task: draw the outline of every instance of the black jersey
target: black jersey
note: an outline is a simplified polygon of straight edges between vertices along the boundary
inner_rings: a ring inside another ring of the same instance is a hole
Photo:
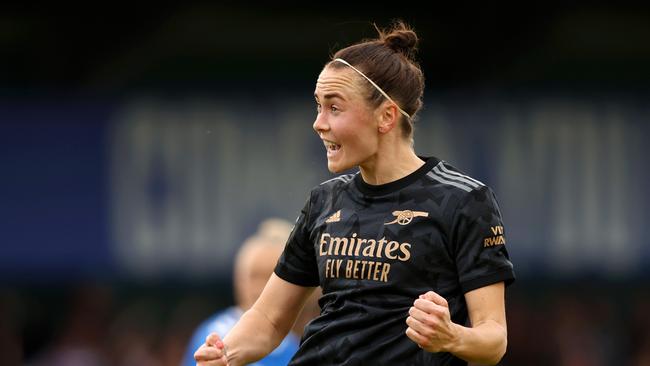
[[[408,176],[385,185],[370,185],[364,182],[359,173],[339,176],[321,184],[312,190],[275,269],[278,276],[292,283],[303,286],[321,286],[324,294],[320,299],[321,315],[307,325],[299,350],[290,364],[295,366],[332,365],[467,365],[449,353],[430,353],[421,349],[405,335],[408,310],[420,295],[432,289],[448,301],[452,322],[467,325],[468,316],[464,293],[494,283],[504,281],[508,284],[514,280],[513,268],[504,244],[506,240],[500,212],[493,191],[482,183],[465,175],[447,163],[434,158],[426,158],[426,164]]]

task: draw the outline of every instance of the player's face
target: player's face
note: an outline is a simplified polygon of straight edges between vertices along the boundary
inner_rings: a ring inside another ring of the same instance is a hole
[[[336,69],[325,67],[319,76],[314,93],[318,109],[318,113],[313,128],[324,142],[327,152],[328,168],[331,172],[336,173],[361,165],[373,158],[377,151],[378,145],[378,133],[376,117],[373,109],[364,98],[366,92],[362,86],[362,80],[354,71],[348,68]]]

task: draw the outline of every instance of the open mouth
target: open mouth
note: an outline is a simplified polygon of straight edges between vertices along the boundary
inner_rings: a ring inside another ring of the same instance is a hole
[[[342,146],[331,141],[325,140],[323,140],[325,146],[327,151],[327,155],[330,156],[335,155],[340,149],[341,147]]]

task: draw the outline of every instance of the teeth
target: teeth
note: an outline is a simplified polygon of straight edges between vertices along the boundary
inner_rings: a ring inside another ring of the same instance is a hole
[[[327,149],[330,150],[338,150],[338,149],[340,146],[339,145],[329,141],[324,141],[324,143]]]

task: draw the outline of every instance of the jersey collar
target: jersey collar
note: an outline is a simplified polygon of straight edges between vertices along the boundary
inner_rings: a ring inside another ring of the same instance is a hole
[[[429,157],[417,156],[421,159],[425,161],[425,164],[412,173],[395,181],[379,185],[372,185],[365,182],[360,174],[356,174],[354,178],[355,186],[364,194],[370,196],[377,196],[386,195],[397,191],[413,183],[422,177],[431,170],[441,161],[434,157]]]

